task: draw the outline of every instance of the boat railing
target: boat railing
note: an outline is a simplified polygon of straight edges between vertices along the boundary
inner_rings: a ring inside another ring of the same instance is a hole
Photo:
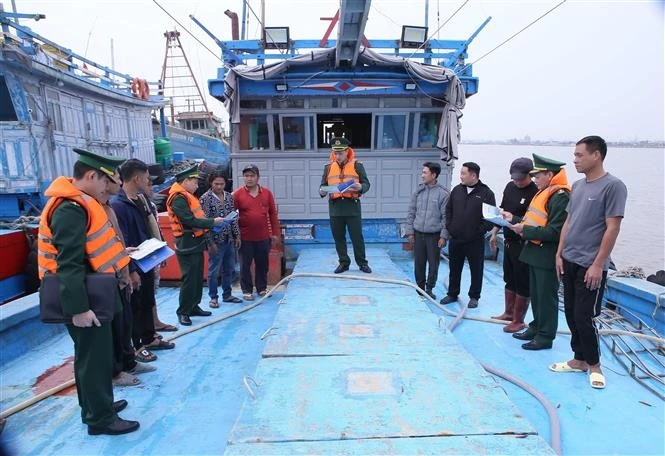
[[[32,61],[80,80],[95,84],[106,89],[110,89],[122,94],[154,103],[161,100],[162,96],[158,94],[159,82],[150,82],[137,75],[129,75],[97,63],[36,33],[28,27],[19,24],[13,20],[18,18],[39,20],[45,17],[41,15],[35,15],[12,13],[0,11],[0,24],[2,28],[0,35],[0,47],[4,50],[13,50],[29,57]],[[139,90],[144,82],[146,87]]]

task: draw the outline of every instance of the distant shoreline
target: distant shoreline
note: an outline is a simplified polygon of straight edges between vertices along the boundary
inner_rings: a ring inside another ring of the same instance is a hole
[[[479,145],[503,145],[546,146],[574,146],[577,141],[561,141],[549,140],[549,141],[533,140],[529,141],[514,139],[508,140],[462,140],[460,144]],[[633,141],[625,142],[621,141],[609,142],[607,143],[609,147],[636,148],[665,148],[665,141],[646,141]]]

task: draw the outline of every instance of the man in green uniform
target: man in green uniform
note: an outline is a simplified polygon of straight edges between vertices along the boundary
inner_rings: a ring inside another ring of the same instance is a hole
[[[320,192],[321,197],[329,196],[329,208],[330,224],[340,265],[333,272],[340,273],[347,271],[350,265],[350,258],[347,253],[346,234],[347,226],[353,247],[355,261],[361,272],[372,273],[365,255],[365,248],[362,230],[360,197],[369,190],[370,184],[363,165],[355,159],[355,154],[348,139],[336,137],[331,140],[332,150],[329,163],[325,165],[321,183]],[[344,191],[338,191],[332,186],[336,186]]]
[[[215,225],[221,225],[225,223],[223,217],[205,218],[198,198],[193,195],[198,187],[198,166],[194,166],[175,175],[177,181],[171,188],[167,202],[167,209],[176,244],[176,256],[181,269],[182,277],[177,313],[180,324],[187,326],[192,324],[190,316],[210,316],[212,312],[201,309],[199,305],[202,298],[204,259],[203,253],[206,249],[206,239],[204,234]]]
[[[516,339],[528,341],[521,346],[526,350],[551,349],[558,325],[558,294],[559,282],[555,268],[555,257],[562,228],[565,221],[570,189],[564,167],[565,163],[533,154],[534,168],[531,173],[539,190],[532,200],[526,214],[520,223],[512,225],[511,229],[526,241],[518,260],[529,265],[530,294],[532,302],[532,311],[534,319],[524,331],[512,334]],[[503,213],[506,220],[513,220],[513,214]]]
[[[73,168],[73,180],[58,177],[44,194],[56,199],[45,208],[40,226],[40,249],[39,268],[57,274],[60,284],[60,298],[64,313],[72,316],[72,324],[66,325],[74,344],[75,357],[74,368],[78,398],[83,422],[88,425],[88,435],[106,434],[113,435],[129,433],[139,428],[139,422],[120,419],[116,414],[127,406],[127,400],[113,401],[112,377],[113,367],[113,343],[110,322],[101,323],[90,308],[85,290],[86,273],[93,272],[92,257],[85,252],[94,241],[88,237],[88,226],[92,224],[88,214],[104,214],[93,216],[108,220],[98,201],[103,198],[108,179],[113,179],[115,169],[124,159],[98,155],[79,149],[73,150],[80,155]],[[93,199],[86,203],[87,209],[74,199],[89,195]],[[55,255],[47,253],[46,243],[50,243],[57,252]],[[94,251],[94,255],[103,254],[103,246]]]

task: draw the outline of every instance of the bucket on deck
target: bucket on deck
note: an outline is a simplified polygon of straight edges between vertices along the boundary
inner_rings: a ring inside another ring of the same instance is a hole
[[[185,152],[173,152],[173,161],[176,162],[180,162],[184,161]]]

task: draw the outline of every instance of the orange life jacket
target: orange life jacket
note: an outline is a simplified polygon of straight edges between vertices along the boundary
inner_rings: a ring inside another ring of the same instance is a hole
[[[130,260],[116,232],[112,226],[104,209],[97,201],[74,186],[71,179],[64,177],[58,177],[49,187],[44,194],[50,198],[42,213],[39,227],[38,244],[38,255],[39,277],[43,278],[46,272],[56,273],[58,266],[57,259],[58,251],[53,243],[53,234],[50,227],[50,223],[53,212],[65,200],[73,201],[79,205],[86,211],[87,217],[85,253],[91,267],[95,272],[106,273],[113,272],[118,273],[121,269],[129,264]]]
[[[353,179],[355,183],[360,183],[359,177],[355,169],[354,150],[349,147],[348,152],[347,161],[341,169],[332,152],[331,154],[331,162],[328,170],[327,179],[327,185],[337,185],[350,179]],[[348,190],[342,193],[338,192],[329,194],[331,199],[346,198],[357,198],[361,197],[360,191],[354,190]]]
[[[179,219],[173,211],[171,206],[173,200],[177,195],[181,195],[185,197],[189,208],[195,217],[202,219],[206,217],[198,199],[184,188],[180,183],[174,183],[170,190],[166,205],[171,228],[174,236],[179,237],[184,235],[184,228]],[[191,227],[193,237],[199,237],[204,235],[209,230],[195,227]]]
[[[561,169],[552,179],[548,187],[536,193],[532,200],[524,217],[523,216],[522,224],[530,226],[537,226],[541,227],[546,226],[548,217],[547,204],[552,195],[561,190],[568,192],[572,189],[568,183],[565,169]],[[539,245],[543,242],[539,240],[529,240],[534,244]]]

